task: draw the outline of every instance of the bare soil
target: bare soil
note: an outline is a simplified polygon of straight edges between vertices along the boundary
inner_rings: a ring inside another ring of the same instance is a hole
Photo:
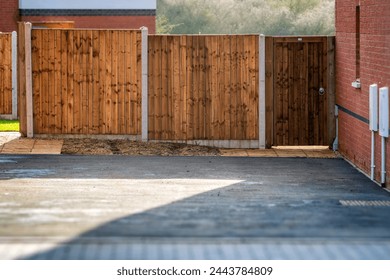
[[[62,154],[100,155],[135,155],[133,156],[142,155],[173,156],[217,156],[221,154],[218,148],[209,147],[176,143],[148,143],[126,140],[111,140],[89,139],[64,139],[64,143],[62,149]]]

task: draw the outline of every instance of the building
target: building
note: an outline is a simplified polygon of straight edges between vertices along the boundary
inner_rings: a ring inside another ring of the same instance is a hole
[[[390,86],[390,0],[336,0],[336,101],[339,106],[339,152],[367,174],[371,174],[371,132],[369,128],[369,88],[371,84],[377,84],[378,88]],[[380,182],[381,160],[381,139],[377,132],[375,138],[375,180]],[[385,182],[389,182],[390,174],[390,140],[386,140],[385,146],[387,154],[386,164],[387,178]]]
[[[2,0],[0,14],[0,31],[4,32],[8,32],[16,30],[17,21],[43,22],[52,21],[67,21],[74,22],[74,28],[81,28],[128,29],[138,29],[143,26],[148,27],[150,33],[155,33],[156,9],[156,0],[144,0],[140,1],[116,0],[111,1],[99,0],[69,0],[65,1],[61,0]]]

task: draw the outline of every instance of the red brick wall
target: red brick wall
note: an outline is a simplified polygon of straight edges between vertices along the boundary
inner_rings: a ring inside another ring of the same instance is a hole
[[[377,83],[379,87],[390,86],[390,0],[336,0],[336,89],[337,103],[350,112],[341,111],[339,117],[339,151],[347,158],[368,174],[370,173],[371,159],[371,134],[368,124],[364,121],[369,119],[369,84]],[[360,2],[360,77],[356,77],[356,7]],[[376,133],[376,179],[380,181],[380,138]],[[390,144],[386,143],[387,157],[386,167],[388,183],[390,178]],[[355,89],[350,84],[357,78],[361,79],[361,89]],[[355,117],[351,116],[351,112],[355,114]],[[356,116],[360,116],[360,120]]]
[[[149,31],[149,34],[154,34],[156,30],[155,21],[155,16],[78,16],[80,17],[74,16],[23,16],[22,21],[75,21],[75,28],[90,28],[113,29],[138,29],[144,26],[148,27]]]
[[[19,19],[19,0],[1,0],[0,7],[0,32],[9,32],[16,31],[17,29],[17,22]]]

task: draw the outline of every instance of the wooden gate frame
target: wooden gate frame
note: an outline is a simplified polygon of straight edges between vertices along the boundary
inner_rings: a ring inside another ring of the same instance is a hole
[[[272,148],[274,141],[274,86],[274,55],[273,53],[275,41],[282,39],[286,42],[309,41],[319,37],[317,36],[289,36],[285,37],[277,36],[267,36],[265,40],[265,51],[266,55],[265,64],[265,103],[266,119],[265,132],[266,137],[265,144],[266,148]],[[327,120],[328,132],[328,137],[327,142],[331,147],[335,136],[335,61],[335,36],[326,36],[327,42],[327,72],[328,82],[327,86],[328,116]]]

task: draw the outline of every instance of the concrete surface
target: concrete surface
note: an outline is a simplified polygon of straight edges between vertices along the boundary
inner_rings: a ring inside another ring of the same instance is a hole
[[[20,133],[16,132],[0,132],[0,154],[61,154],[62,144],[63,146],[63,140],[53,139],[37,139],[21,138]]]
[[[63,143],[63,139],[44,139],[34,138],[32,139],[21,137],[19,132],[0,132],[0,154],[61,154]],[[275,147],[271,149],[264,150],[258,149],[220,149],[221,156],[236,157],[295,157],[318,158],[336,158],[337,156],[335,153],[324,146],[299,146],[295,147]]]
[[[390,206],[390,194],[382,189],[341,159],[220,157],[151,157],[35,155],[0,155],[0,259],[390,259]],[[356,203],[367,206],[348,206],[351,201],[369,201],[373,203]]]

